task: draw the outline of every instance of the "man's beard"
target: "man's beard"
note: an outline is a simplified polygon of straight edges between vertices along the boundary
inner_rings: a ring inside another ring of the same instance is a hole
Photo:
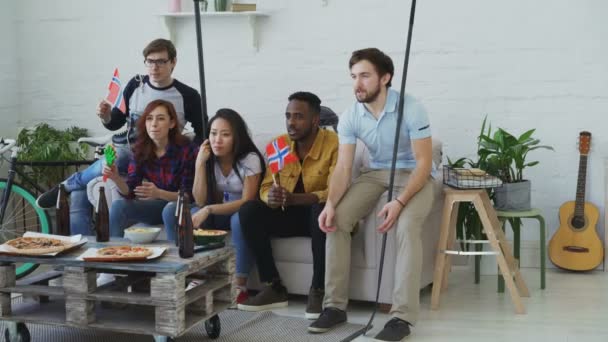
[[[356,96],[357,101],[360,103],[370,103],[375,101],[379,95],[381,90],[380,87],[378,87],[375,92],[370,93],[366,93],[367,96],[360,98]]]

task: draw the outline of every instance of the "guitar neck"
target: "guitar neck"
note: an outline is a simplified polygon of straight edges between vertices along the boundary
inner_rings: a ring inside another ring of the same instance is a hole
[[[584,215],[585,190],[586,186],[586,179],[587,159],[587,155],[583,155],[581,154],[579,162],[579,166],[577,186],[576,194],[575,209],[575,216],[579,217],[583,217]]]

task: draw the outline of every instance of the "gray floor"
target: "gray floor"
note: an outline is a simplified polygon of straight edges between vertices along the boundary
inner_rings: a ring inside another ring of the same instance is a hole
[[[547,288],[540,291],[540,275],[538,269],[526,268],[521,271],[530,291],[531,296],[523,300],[527,311],[526,315],[516,315],[509,295],[496,292],[496,276],[482,276],[481,284],[473,284],[473,271],[468,267],[455,267],[449,278],[449,287],[446,293],[442,295],[440,310],[430,311],[430,290],[423,292],[421,299],[422,310],[420,319],[408,341],[540,341],[546,339],[555,342],[608,341],[608,272],[570,273],[553,269],[547,270]],[[372,307],[367,303],[353,303],[349,310],[349,321],[364,324],[368,321]],[[280,314],[302,316],[305,306],[304,298],[290,302],[289,308],[275,311]],[[374,321],[375,328],[369,333],[369,337],[361,337],[355,341],[371,341],[373,336],[380,330],[388,318],[386,314],[379,314]]]
[[[422,341],[536,341],[550,338],[551,342],[580,341],[608,341],[608,325],[606,321],[608,314],[608,272],[571,273],[553,269],[547,270],[547,289],[540,290],[538,269],[526,268],[521,271],[532,296],[523,300],[527,311],[526,315],[516,315],[508,293],[496,293],[496,276],[482,276],[481,284],[473,284],[473,273],[470,267],[457,266],[450,275],[448,291],[441,296],[441,305],[438,311],[430,311],[430,290],[423,291],[421,298],[421,317],[409,340]],[[349,322],[364,324],[368,322],[372,304],[356,302],[349,306]],[[274,310],[276,314],[288,316],[303,317],[306,297],[296,297],[290,300],[289,308]],[[365,337],[360,337],[355,341],[370,341],[388,319],[387,315],[379,313],[374,322],[375,328]]]

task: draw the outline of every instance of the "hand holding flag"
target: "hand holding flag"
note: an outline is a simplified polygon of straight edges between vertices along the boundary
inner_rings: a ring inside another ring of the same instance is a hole
[[[268,144],[266,148],[266,152],[268,159],[268,163],[273,175],[277,173],[284,168],[284,166],[290,163],[297,161],[297,157],[290,152],[290,146],[286,143],[285,138],[282,136]]]
[[[284,137],[279,137],[278,139],[274,140],[266,146],[266,153],[268,160],[269,167],[272,173],[275,186],[280,186],[280,177],[278,182],[276,175],[283,169],[285,165],[297,161],[297,157],[290,151],[290,146],[286,142]],[[283,211],[285,206],[282,206]]]
[[[111,104],[113,108],[115,107],[119,109],[123,114],[126,114],[126,106],[122,91],[122,87],[121,82],[119,76],[119,72],[116,67],[114,74],[110,83],[108,87],[109,91],[108,96],[107,94],[106,100]]]

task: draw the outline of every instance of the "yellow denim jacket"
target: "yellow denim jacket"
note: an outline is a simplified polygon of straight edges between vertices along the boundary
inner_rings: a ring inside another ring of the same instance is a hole
[[[328,191],[328,184],[336,164],[337,160],[339,143],[337,134],[332,131],[320,128],[311,149],[302,162],[294,162],[286,165],[279,173],[280,185],[290,192],[293,192],[301,173],[302,175],[303,184],[306,193],[313,193],[318,197],[320,203],[326,202]],[[268,200],[268,193],[273,183],[272,172],[268,167],[266,173],[260,188],[260,197],[266,204]],[[295,142],[291,140],[287,134],[284,134],[285,141],[290,145],[291,152],[297,155],[295,151]]]

